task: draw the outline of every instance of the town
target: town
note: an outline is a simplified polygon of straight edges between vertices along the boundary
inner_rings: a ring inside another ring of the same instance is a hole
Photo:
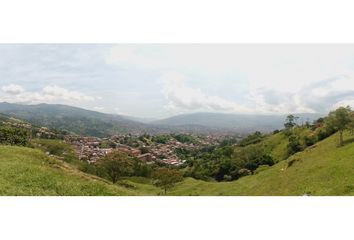
[[[229,136],[221,135],[210,135],[202,136],[189,134],[169,135],[159,135],[155,136],[143,135],[136,135],[128,134],[126,135],[115,135],[108,138],[88,137],[69,135],[64,138],[66,142],[74,146],[74,148],[80,160],[90,163],[95,163],[113,151],[121,151],[132,157],[136,158],[149,164],[151,164],[158,161],[159,162],[174,166],[181,166],[186,160],[180,158],[176,152],[177,149],[191,150],[209,146],[216,146]]]

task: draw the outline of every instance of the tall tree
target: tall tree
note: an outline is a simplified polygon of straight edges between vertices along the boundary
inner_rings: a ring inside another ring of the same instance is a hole
[[[343,146],[344,142],[343,138],[343,134],[344,130],[348,129],[349,127],[353,122],[353,117],[351,109],[348,105],[347,107],[341,107],[337,109],[334,111],[330,112],[327,120],[327,124],[332,127],[337,131],[339,132],[339,146]]]

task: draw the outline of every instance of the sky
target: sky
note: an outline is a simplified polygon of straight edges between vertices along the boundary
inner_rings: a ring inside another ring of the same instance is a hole
[[[163,118],[179,114],[199,112],[210,112],[256,114],[321,113],[325,113],[339,106],[354,105],[354,44],[198,44],[25,44],[0,44],[0,101],[5,102],[29,104],[47,103],[54,104],[65,104],[102,112],[146,118]]]

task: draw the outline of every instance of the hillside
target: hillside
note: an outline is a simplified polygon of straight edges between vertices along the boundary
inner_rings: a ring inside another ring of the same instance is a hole
[[[242,196],[300,196],[304,195],[325,196],[354,195],[354,137],[346,134],[346,145],[340,148],[336,147],[338,139],[337,134],[322,141],[302,152],[295,154],[288,159],[280,162],[271,167],[263,168],[253,175],[247,176],[232,182],[209,182],[187,178],[171,190],[168,195],[188,195],[213,196],[227,195]],[[79,171],[72,165],[56,159],[48,157],[40,151],[28,148],[0,146],[0,195],[111,195],[157,195],[162,191],[152,185],[150,179],[136,178],[129,178],[125,180],[123,185],[113,185],[102,179]],[[280,134],[270,139],[266,139],[265,142],[275,142],[282,138]],[[275,152],[281,152],[281,148],[273,148]]]
[[[231,114],[209,113],[200,113],[180,115],[165,119],[156,121],[148,120],[119,115],[102,113],[65,105],[49,104],[28,105],[5,103],[0,103],[0,113],[19,119],[25,120],[37,126],[43,126],[82,135],[101,137],[122,133],[144,133],[157,134],[178,132],[201,133],[228,132],[245,133],[245,134],[256,131],[269,132],[283,127],[285,116],[281,115],[249,115]],[[297,114],[300,118],[299,123],[309,120],[311,121],[318,118],[322,114]]]
[[[149,195],[149,193],[143,192],[138,192],[134,190],[111,184],[110,183],[92,175],[82,173],[69,164],[53,158],[48,157],[43,153],[38,150],[20,147],[0,146],[0,195],[4,196],[8,195],[13,196],[64,196],[107,196],[114,195],[118,196],[123,195]]]
[[[300,196],[304,195],[325,196],[339,196],[354,195],[354,138],[346,134],[347,144],[343,147],[337,148],[338,135],[336,134],[300,153],[295,154],[287,160],[265,169],[257,174],[245,177],[233,182],[225,182],[221,183],[201,181],[189,178],[175,188],[170,194],[173,195],[227,195],[272,196]]]
[[[241,133],[247,133],[256,131],[269,132],[274,130],[283,128],[284,121],[286,117],[285,115],[251,115],[233,114],[211,113],[195,113],[189,114],[180,115],[165,119],[151,122],[156,125],[171,126],[187,126],[191,125],[216,129],[227,129],[235,131]],[[323,114],[295,114],[300,117],[298,121],[299,123],[306,122],[307,120],[311,121],[319,118]]]
[[[41,104],[35,105],[27,105],[4,103],[0,103],[0,112],[10,116],[28,121],[35,125],[48,127],[75,133],[81,135],[87,135],[100,137],[120,133],[126,133],[143,132],[149,128],[144,124],[133,121],[119,115],[106,114],[74,107],[62,105]]]

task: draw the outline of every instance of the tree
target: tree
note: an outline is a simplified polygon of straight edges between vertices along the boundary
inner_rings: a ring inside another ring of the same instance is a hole
[[[353,120],[351,108],[348,106],[346,107],[341,107],[329,113],[329,115],[327,119],[327,124],[331,127],[332,127],[337,131],[339,132],[339,146],[343,146],[344,143],[343,138],[343,134],[344,130],[348,129],[351,124],[352,124]]]
[[[289,155],[290,155],[294,154],[303,150],[303,146],[301,145],[299,137],[295,135],[291,135],[289,138],[289,142],[287,146]]]
[[[179,182],[183,181],[183,177],[181,173],[178,170],[174,169],[165,168],[156,169],[152,176],[155,180],[154,184],[158,187],[162,188],[166,194],[168,189],[172,188],[176,184]]]
[[[99,164],[100,166],[103,170],[105,175],[107,175],[109,179],[113,182],[111,183],[116,183],[121,177],[128,176],[133,172],[133,166],[134,164],[133,159],[126,154],[119,151],[114,151],[103,158]]]
[[[288,115],[285,121],[284,126],[286,129],[290,129],[296,126],[297,125],[296,121],[300,118],[293,115]]]

